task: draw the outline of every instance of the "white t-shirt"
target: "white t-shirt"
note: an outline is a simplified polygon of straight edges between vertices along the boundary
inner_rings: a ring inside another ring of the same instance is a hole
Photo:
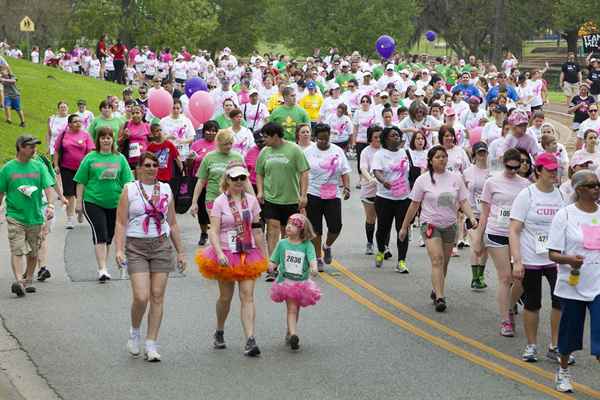
[[[569,179],[562,183],[559,188],[564,197],[566,205],[567,204],[572,204],[573,202],[573,197],[574,191],[571,184],[571,180]]]
[[[90,111],[89,110],[85,110],[82,114],[82,112],[77,112],[76,114],[80,117],[82,125],[82,129],[87,130],[94,118],[94,114]]]
[[[160,120],[160,125],[162,130],[165,134],[165,136],[173,136],[177,139],[173,141],[179,151],[181,158],[185,158],[189,153],[190,143],[185,144],[183,141],[193,139],[195,136],[195,131],[192,122],[184,115],[179,115],[178,119],[173,119],[170,115]]]
[[[32,63],[38,64],[39,62],[39,56],[40,56],[39,52],[34,50],[34,51],[31,52],[31,59]]]
[[[577,131],[577,137],[583,140],[585,132],[590,129],[594,129],[596,132],[600,133],[600,117],[595,120],[590,119],[592,118],[588,118],[581,123],[578,130]]]
[[[584,257],[584,262],[580,270],[579,282],[575,287],[568,284],[571,266],[559,264],[558,278],[554,293],[559,297],[591,302],[600,294],[600,250],[593,249],[598,242],[597,238],[600,230],[600,209],[593,213],[584,212],[577,208],[574,203],[557,212],[551,226],[548,248],[569,255],[580,255]]]
[[[358,127],[357,132],[356,142],[361,143],[367,143],[367,129],[371,126],[375,124],[377,117],[372,107],[368,111],[364,111],[361,109],[359,109],[355,112],[353,120],[353,124]]]
[[[534,95],[532,88],[528,85],[523,86],[517,86],[515,89],[520,101],[529,101],[524,104],[517,104],[517,109],[528,113],[531,112],[531,102]]]
[[[172,69],[175,79],[186,80],[187,78],[187,65],[183,62],[175,62]]]
[[[325,122],[325,123],[329,125],[331,129],[331,134],[330,141],[333,143],[341,143],[349,140],[350,135],[352,131],[352,120],[347,115],[343,115],[340,117],[335,113],[329,115]]]
[[[233,149],[237,151],[245,157],[248,151],[255,145],[253,133],[249,129],[245,127],[241,126],[239,132],[235,132],[231,126],[229,129],[233,134],[234,141],[233,144]]]
[[[146,75],[154,77],[156,75],[158,68],[158,61],[155,59],[147,59],[144,64],[145,72]]]
[[[481,137],[481,140],[485,142],[489,145],[497,139],[501,138],[502,134],[502,128],[498,126],[495,121],[491,121],[486,124],[483,129]]]
[[[350,174],[351,168],[343,150],[338,146],[331,143],[327,150],[320,150],[316,145],[308,148],[304,151],[305,156],[310,166],[308,193],[323,199],[342,198],[342,192],[340,186],[342,175]]]
[[[129,203],[127,231],[126,236],[138,238],[153,238],[158,237],[163,234],[170,234],[170,228],[167,219],[168,206],[173,197],[169,184],[160,182],[160,189],[159,201],[154,206],[165,215],[161,225],[161,230],[159,234],[156,222],[154,218],[150,218],[148,225],[148,233],[144,232],[144,222],[147,217],[145,210],[147,206],[151,207],[149,203],[144,198],[140,188],[140,183],[137,181],[126,183],[125,188],[127,191]],[[141,187],[145,192],[149,200],[153,197],[154,185],[149,185],[141,184]]]
[[[469,107],[466,111],[461,114],[458,120],[460,123],[468,129],[471,129],[478,126],[481,119],[486,119],[486,111],[480,108],[477,112],[472,112]]]
[[[241,108],[245,121],[246,120],[248,127],[251,131],[255,131],[260,129],[265,125],[265,120],[269,117],[270,113],[268,111],[267,106],[263,103],[259,102],[255,105],[248,103],[244,104]]]
[[[146,65],[147,57],[142,53],[140,53],[136,55],[134,59],[135,67],[136,70],[141,73],[144,73],[146,69]]]
[[[470,166],[470,161],[465,151],[462,147],[455,145],[451,149],[447,150],[448,156],[448,160],[446,168],[448,171],[453,172],[461,173]]]
[[[414,166],[422,169],[423,170],[427,168],[427,150],[418,150],[408,149],[409,152]]]
[[[537,79],[539,80],[530,80],[528,84],[529,88],[530,87],[533,94],[534,98],[531,104],[532,107],[536,107],[544,105],[543,104],[542,91],[543,87],[543,83],[542,79]]]
[[[488,147],[488,163],[490,170],[495,171],[500,171],[504,169],[502,159],[506,145],[506,137],[499,137],[492,142]]]
[[[434,130],[438,130],[443,125],[440,121],[430,115],[428,115],[420,121],[413,120],[408,116],[403,119],[399,124],[400,129],[404,135],[403,140],[405,140],[405,147],[408,148],[413,134],[412,132],[405,131],[405,129],[410,128],[415,128],[420,129],[424,127],[432,128]],[[426,131],[427,138],[427,142],[430,147],[433,142],[433,138],[431,136],[431,131]]]
[[[52,115],[48,120],[48,124],[50,131],[50,138],[49,149],[50,155],[53,155],[55,150],[55,144],[56,140],[60,134],[64,132],[68,125],[68,116],[62,117],[56,115]]]
[[[475,215],[479,216],[481,212],[481,207],[480,203],[484,185],[486,180],[491,176],[490,170],[486,168],[480,168],[475,165],[471,165],[463,172],[463,176],[468,192],[468,197],[469,203]]]
[[[552,192],[548,193],[543,192],[538,189],[534,183],[520,192],[514,200],[510,213],[510,218],[524,223],[520,238],[520,246],[523,265],[541,266],[554,263],[549,259],[547,249],[547,243],[553,218],[559,210],[566,205],[563,196],[559,190],[555,188]]]
[[[100,60],[96,59],[92,59],[90,62],[90,66],[89,73],[90,77],[98,78],[99,77],[101,62],[100,64]]]
[[[380,197],[392,200],[402,200],[408,198],[410,191],[410,187],[408,178],[409,168],[409,161],[407,155],[406,150],[400,149],[394,152],[381,148],[373,157],[371,168],[372,171],[378,170],[383,173],[383,179],[391,184],[391,188],[387,189],[381,182],[377,181],[377,191],[376,195]]]
[[[594,170],[599,167],[600,167],[600,153],[597,151],[593,153],[588,152],[585,148],[576,151],[573,155],[573,157],[582,157],[583,160],[588,161],[592,161],[593,164],[590,169]]]

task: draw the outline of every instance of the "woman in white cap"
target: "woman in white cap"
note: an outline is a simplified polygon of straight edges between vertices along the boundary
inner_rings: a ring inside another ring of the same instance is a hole
[[[536,183],[522,189],[513,202],[510,214],[509,240],[513,265],[513,275],[517,280],[521,280],[524,291],[524,312],[523,319],[527,345],[521,358],[527,362],[534,362],[538,361],[537,337],[539,321],[539,311],[542,306],[542,281],[545,277],[550,287],[552,311],[551,316],[551,343],[547,355],[553,361],[558,361],[557,343],[558,339],[558,326],[560,318],[560,300],[554,293],[557,277],[557,265],[548,258],[547,244],[552,221],[557,212],[566,205],[565,199],[561,192],[555,187],[559,162],[552,154],[542,153],[535,159],[535,167]]]
[[[260,354],[255,338],[255,310],[254,297],[255,281],[267,268],[266,249],[260,221],[260,206],[255,196],[245,191],[249,174],[242,161],[233,161],[228,164],[221,181],[221,193],[215,200],[210,213],[211,227],[209,231],[210,246],[198,253],[196,259],[200,271],[205,278],[217,280],[219,285],[219,298],[216,305],[217,325],[214,340],[215,349],[226,349],[224,334],[225,323],[228,316],[235,289],[235,283],[238,283],[241,306],[241,319],[246,341],[244,355],[254,357]]]
[[[342,99],[340,97],[341,90],[339,84],[335,83],[330,83],[329,92],[329,96],[325,98],[320,110],[320,121],[324,122],[332,115],[336,113],[337,106],[342,103]]]
[[[571,204],[573,202],[572,199],[574,192],[572,185],[571,179],[573,175],[577,172],[581,170],[587,169],[591,169],[592,162],[584,157],[580,155],[574,155],[571,159],[569,164],[568,175],[568,179],[560,185],[559,189],[564,196],[567,204]]]
[[[268,120],[270,114],[266,105],[261,99],[257,89],[251,89],[249,92],[250,102],[245,104],[241,107],[243,119],[242,120],[246,121],[248,129],[252,132],[259,131]]]

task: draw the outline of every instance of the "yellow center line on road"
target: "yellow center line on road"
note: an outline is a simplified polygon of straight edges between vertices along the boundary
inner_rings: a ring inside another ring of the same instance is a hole
[[[333,260],[331,266],[357,284],[385,302],[393,306],[402,312],[431,327],[445,334],[492,356],[516,366],[527,370],[544,378],[554,381],[554,373],[545,370],[512,356],[499,351],[494,348],[462,334],[418,312],[412,308],[401,303],[397,300],[366,281],[349,270],[336,260]],[[577,383],[573,383],[574,388],[579,392],[600,400],[600,391],[592,389],[588,386]]]
[[[539,383],[527,377],[491,361],[469,352],[437,336],[431,334],[401,319],[390,312],[370,301],[336,279],[326,274],[321,274],[321,278],[329,284],[347,295],[359,304],[363,305],[376,314],[414,335],[426,340],[435,345],[466,360],[471,362],[499,375],[525,385],[537,391],[557,399],[572,399],[572,396],[558,392],[552,388]]]

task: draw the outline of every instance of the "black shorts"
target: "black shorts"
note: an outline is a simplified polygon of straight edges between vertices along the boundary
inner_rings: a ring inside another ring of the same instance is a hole
[[[307,217],[313,226],[315,233],[321,236],[323,229],[323,219],[324,217],[327,224],[328,233],[337,234],[341,233],[342,223],[342,214],[341,199],[337,198],[324,200],[319,197],[308,194],[308,200],[306,209]]]
[[[198,208],[198,212],[197,216],[198,222],[201,225],[208,225],[210,222],[209,216],[205,205],[206,201],[206,188],[203,188],[197,202]]]
[[[94,245],[105,243],[111,245],[114,234],[116,219],[116,209],[107,209],[92,203],[84,201],[83,204],[83,211],[84,215],[92,229],[92,240]]]
[[[530,269],[526,268],[522,283],[524,291],[524,308],[529,311],[536,311],[540,309],[542,305],[542,277],[545,277],[550,287],[552,309],[560,310],[561,307],[559,298],[554,294],[557,278],[557,267],[548,267],[540,269]]]
[[[69,197],[76,195],[76,183],[73,179],[77,171],[61,167],[60,168],[60,176],[63,188],[63,192],[64,196]]]
[[[298,212],[298,204],[289,204],[283,205],[271,203],[265,200],[262,209],[264,217],[266,221],[270,220],[277,220],[282,227],[286,225],[288,220],[290,216]]]

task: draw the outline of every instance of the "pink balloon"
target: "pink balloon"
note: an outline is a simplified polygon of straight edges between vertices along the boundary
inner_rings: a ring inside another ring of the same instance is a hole
[[[209,93],[202,91],[197,91],[191,96],[189,103],[189,109],[190,113],[198,122],[202,124],[209,120],[214,113],[215,109],[215,105],[214,101],[212,97]]]
[[[468,130],[470,131],[469,132],[469,142],[471,146],[480,141],[481,141],[481,136],[483,128],[484,127],[479,126]]]
[[[194,116],[189,112],[189,108],[184,111],[184,113],[190,120],[191,121],[194,128],[195,129],[197,129],[203,124],[194,118]]]
[[[171,113],[173,105],[173,98],[165,89],[161,88],[160,89],[152,89],[149,95],[148,104],[150,111],[152,115],[158,118],[163,118],[167,116]]]

